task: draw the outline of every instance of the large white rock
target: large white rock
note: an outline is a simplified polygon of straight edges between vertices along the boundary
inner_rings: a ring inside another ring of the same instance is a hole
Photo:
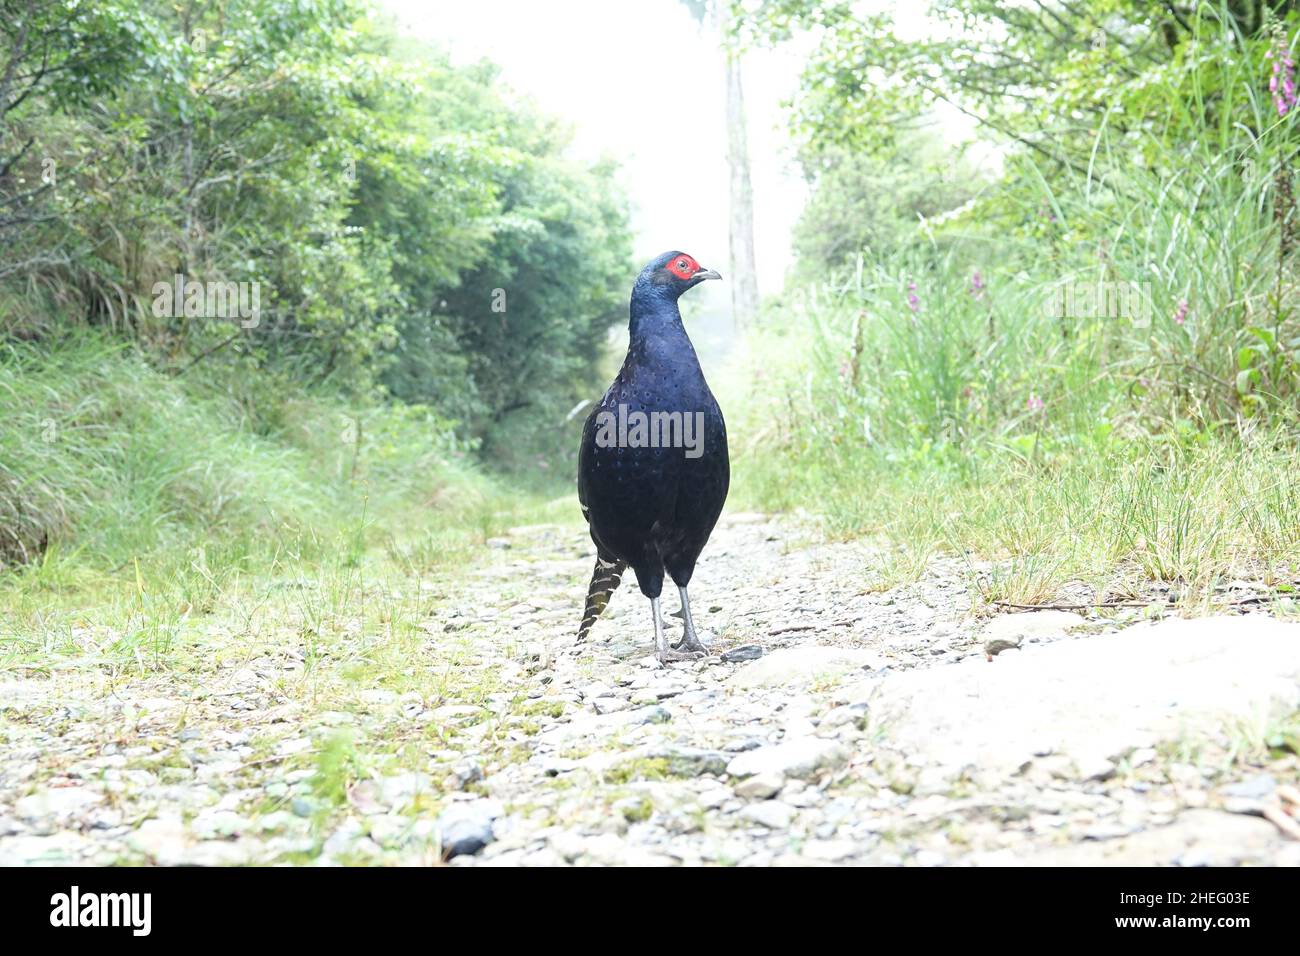
[[[886,675],[877,682],[862,682],[858,696],[870,696],[871,719],[891,744],[945,766],[1007,771],[1040,754],[1068,755],[1081,770],[1137,747],[1222,727],[1225,721],[1257,726],[1300,706],[1300,625],[1256,615],[1161,621],[1106,635],[1027,648],[1020,653]]]

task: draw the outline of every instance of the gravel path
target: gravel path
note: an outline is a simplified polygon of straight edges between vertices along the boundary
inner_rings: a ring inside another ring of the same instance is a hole
[[[9,671],[0,681],[0,863],[436,863],[457,865],[660,864],[1300,864],[1300,843],[1283,834],[1300,770],[1300,626],[1259,615],[1148,624],[1051,612],[983,619],[972,613],[966,561],[938,559],[916,583],[881,591],[871,585],[880,556],[861,543],[816,543],[793,520],[738,514],[724,518],[691,586],[698,626],[714,639],[712,657],[661,668],[653,661],[647,607],[629,576],[585,648],[572,642],[593,552],[578,529],[535,525],[491,541],[479,565],[435,578],[358,583],[356,600],[323,615],[324,582],[281,583],[244,602],[243,623],[218,615],[185,631],[185,666],[125,668],[87,665]]]

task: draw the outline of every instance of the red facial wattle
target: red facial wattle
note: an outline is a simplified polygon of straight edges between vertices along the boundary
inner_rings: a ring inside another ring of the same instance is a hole
[[[682,254],[676,257],[666,266],[667,270],[681,280],[690,280],[701,268],[698,263],[689,255]]]

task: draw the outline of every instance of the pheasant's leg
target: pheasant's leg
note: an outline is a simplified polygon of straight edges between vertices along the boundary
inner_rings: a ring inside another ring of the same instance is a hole
[[[668,650],[660,610],[660,599],[656,597],[651,599],[651,605],[655,638],[655,647],[656,655],[661,663],[665,663]]]
[[[676,661],[683,661],[696,660],[701,656],[699,652],[673,649],[668,646],[663,623],[660,613],[660,598],[652,598],[651,602],[652,612],[654,619],[656,655],[659,662],[665,664]]]
[[[674,649],[684,652],[708,654],[708,647],[701,642],[696,632],[690,609],[687,588],[679,586],[679,593],[681,601],[681,614],[684,624],[683,636],[680,641],[673,645]]]

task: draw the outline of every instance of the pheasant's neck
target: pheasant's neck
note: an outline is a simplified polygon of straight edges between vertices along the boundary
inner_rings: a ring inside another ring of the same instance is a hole
[[[630,318],[629,329],[631,340],[635,343],[640,337],[680,335],[685,338],[685,332],[678,304],[675,298],[648,290],[635,290],[629,309]]]
[[[686,331],[675,303],[669,303],[659,308],[640,313],[634,309],[631,318],[628,356],[625,363],[635,368],[669,370],[676,377],[683,376],[685,381],[702,375],[696,352]]]

